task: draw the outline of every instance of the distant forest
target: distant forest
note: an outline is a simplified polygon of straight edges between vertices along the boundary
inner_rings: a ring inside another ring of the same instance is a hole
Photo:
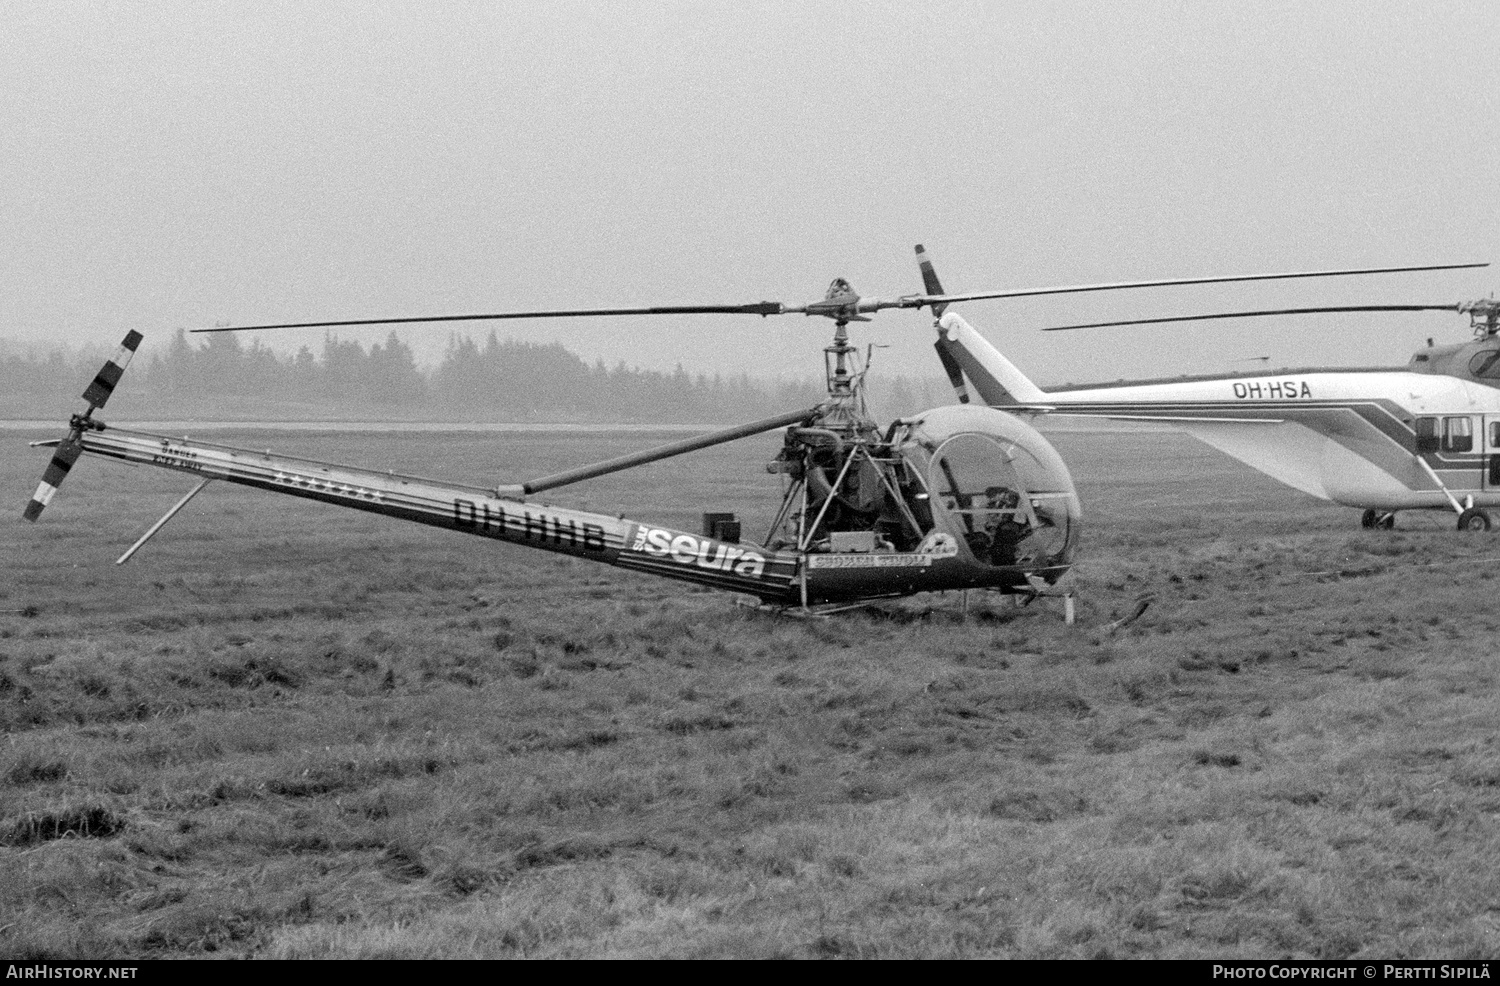
[[[180,329],[167,346],[140,352],[131,364],[109,409],[126,419],[273,420],[366,420],[562,423],[718,424],[750,420],[813,405],[826,395],[822,379],[767,380],[746,375],[690,375],[680,367],[670,373],[596,362],[591,366],[563,345],[499,340],[493,332],[482,342],[454,334],[439,365],[425,370],[393,331],[384,342],[366,346],[327,335],[319,353],[305,345],[293,356],[281,356],[257,340],[245,346],[234,333],[206,334],[201,342]],[[77,398],[114,349],[53,350],[47,353],[0,340],[0,418],[49,418],[81,408]],[[868,397],[871,411],[881,420],[952,402],[953,394],[941,380],[873,376]]]

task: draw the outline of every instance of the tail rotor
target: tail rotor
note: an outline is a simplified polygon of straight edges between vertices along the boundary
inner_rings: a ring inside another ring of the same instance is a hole
[[[52,498],[83,450],[82,436],[85,430],[98,427],[92,419],[93,412],[105,406],[143,338],[142,333],[132,330],[127,335],[115,355],[109,359],[82,395],[89,405],[83,414],[73,416],[67,436],[55,442],[36,443],[40,445],[54,445],[56,450],[35,493],[25,509],[23,519],[35,522]]]

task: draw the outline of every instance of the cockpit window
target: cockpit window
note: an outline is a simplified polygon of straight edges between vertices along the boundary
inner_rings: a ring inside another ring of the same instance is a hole
[[[1472,375],[1477,378],[1488,379],[1500,379],[1500,350],[1488,350],[1477,353],[1470,361],[1469,368]]]

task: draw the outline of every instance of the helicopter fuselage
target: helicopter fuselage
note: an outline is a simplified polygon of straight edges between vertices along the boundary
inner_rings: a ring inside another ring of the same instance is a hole
[[[1036,387],[967,323],[950,313],[940,330],[939,348],[963,367],[980,400],[1009,409],[1048,412],[1033,419],[1043,428],[1110,422],[1119,430],[1167,430],[1187,433],[1293,488],[1343,505],[1379,510],[1500,506],[1500,342],[1490,339],[1418,351],[1406,368],[1355,369],[1323,368],[1060,387],[1044,390]]]
[[[1189,382],[1151,383],[1047,392],[1058,417],[1081,416],[1185,432],[1297,490],[1344,505],[1391,510],[1450,506],[1442,487],[1481,506],[1500,505],[1500,389],[1450,377],[1398,371],[1307,370]]]

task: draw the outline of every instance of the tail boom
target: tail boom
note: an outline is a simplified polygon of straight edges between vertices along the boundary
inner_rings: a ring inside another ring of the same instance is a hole
[[[799,559],[795,554],[728,542],[624,519],[496,496],[496,491],[420,478],[114,428],[97,423],[79,439],[80,451],[128,462],[156,466],[373,513],[756,596],[769,601],[787,602],[796,596]]]

